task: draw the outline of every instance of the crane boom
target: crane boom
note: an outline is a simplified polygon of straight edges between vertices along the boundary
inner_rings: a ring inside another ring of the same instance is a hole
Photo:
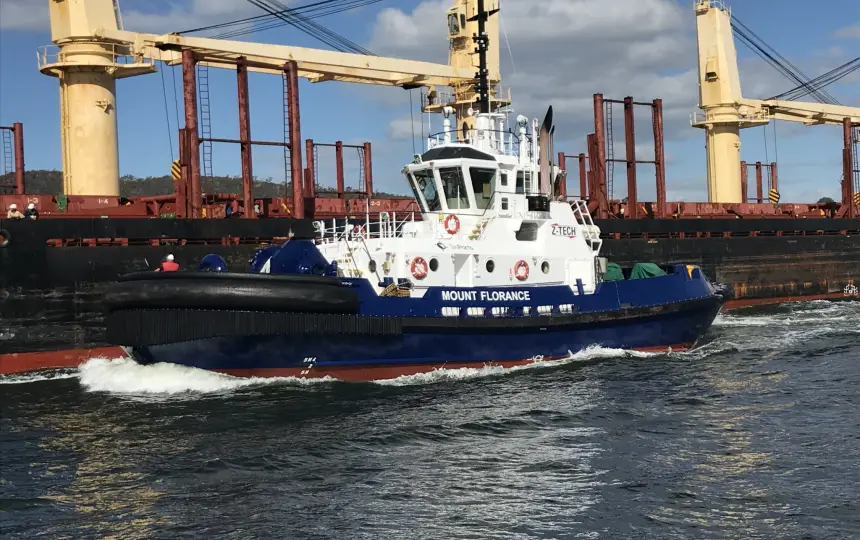
[[[45,50],[38,58],[41,73],[58,77],[60,81],[64,192],[68,195],[119,195],[119,181],[115,79],[156,72],[156,60],[173,66],[181,63],[183,51],[193,51],[195,61],[216,67],[235,69],[239,58],[244,58],[249,71],[283,74],[285,62],[296,62],[299,76],[314,82],[339,81],[411,88],[422,86],[449,86],[454,88],[453,104],[466,123],[472,121],[465,113],[475,98],[476,69],[475,52],[471,45],[473,23],[470,18],[476,11],[476,0],[452,0],[454,6],[446,12],[451,48],[448,65],[289,46],[166,34],[137,33],[123,29],[117,0],[41,0],[49,3],[52,40],[59,49],[54,55]],[[498,33],[497,22],[493,18],[487,23],[491,46],[487,68],[491,96],[500,76],[496,37]],[[491,98],[497,107],[509,100]],[[499,0],[486,0],[494,8]]]
[[[742,99],[739,104],[760,109],[768,114],[771,119],[789,121],[800,122],[806,125],[842,125],[845,118],[850,118],[853,123],[860,123],[860,108],[825,104],[775,100],[762,100]]]
[[[808,125],[842,125],[847,117],[851,123],[860,123],[860,108],[825,104],[778,100],[758,100],[744,98],[742,94],[735,46],[731,24],[731,14],[721,0],[698,0],[695,6],[697,21],[697,35],[699,58],[699,107],[704,114],[693,119],[693,126],[706,129],[706,144],[709,203],[735,203],[746,202],[741,190],[740,163],[740,129],[766,125],[773,120],[799,122]]]

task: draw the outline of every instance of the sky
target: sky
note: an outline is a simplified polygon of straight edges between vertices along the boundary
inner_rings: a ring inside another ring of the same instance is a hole
[[[690,127],[690,114],[697,110],[695,17],[691,0],[501,0],[501,31],[502,85],[512,89],[513,113],[542,118],[548,105],[553,105],[556,128],[555,149],[570,154],[585,152],[585,136],[593,130],[591,105],[594,92],[619,100],[631,94],[638,102],[663,98],[668,200],[705,201],[707,197],[703,130]],[[372,143],[375,188],[391,192],[409,192],[399,171],[422,146],[421,133],[429,129],[419,113],[420,91],[336,82],[314,83],[300,81],[302,136],[319,142]],[[50,43],[48,0],[0,0],[0,125],[24,122],[26,169],[61,169],[58,80],[39,73],[34,52]],[[734,15],[811,78],[860,55],[860,3],[855,0],[817,0],[813,10],[808,0],[727,1]],[[176,150],[177,115],[182,118],[181,69],[168,67],[160,72],[117,81],[117,103],[121,174],[142,177],[167,175]],[[767,127],[742,131],[742,160],[778,161],[782,202],[813,202],[824,196],[840,198],[842,129],[777,122]],[[452,0],[383,0],[377,3],[315,20],[379,55],[444,63],[448,60],[444,12]],[[234,20],[263,13],[245,0],[119,0],[125,29],[160,34]],[[252,137],[257,140],[283,140],[282,82],[277,76],[250,74]],[[235,71],[211,69],[212,137],[238,138]],[[762,99],[793,88],[794,84],[738,43],[743,96]],[[320,48],[325,45],[289,26],[237,38],[242,40]],[[284,161],[281,149],[260,146],[254,148],[254,176],[283,181]],[[237,145],[215,144],[213,166],[215,175],[238,175],[241,169]],[[860,71],[827,88],[842,104],[860,108]],[[653,159],[649,110],[637,110],[637,151],[641,159]],[[334,150],[319,149],[319,183],[334,186]],[[639,165],[639,200],[655,199],[653,165]],[[359,186],[357,152],[346,151],[346,185]],[[613,195],[620,199],[627,194],[623,166],[616,167]],[[615,112],[616,154],[624,154],[622,111]],[[572,165],[568,189],[577,190],[577,172]],[[430,128],[441,130],[441,118],[433,116]],[[308,4],[312,0],[300,0],[288,5]]]

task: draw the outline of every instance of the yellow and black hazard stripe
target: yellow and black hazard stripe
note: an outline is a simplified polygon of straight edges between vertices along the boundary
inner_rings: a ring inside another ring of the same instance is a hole
[[[174,180],[179,180],[181,177],[181,169],[179,160],[173,160],[171,168],[171,175]]]
[[[860,206],[860,192],[856,192],[853,197],[853,201],[855,205]]]
[[[769,195],[768,196],[770,203],[774,204],[778,204],[778,203],[780,199],[780,195],[777,189],[774,188],[769,191]]]

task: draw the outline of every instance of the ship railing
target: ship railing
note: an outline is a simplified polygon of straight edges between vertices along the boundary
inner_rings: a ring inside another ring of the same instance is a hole
[[[726,11],[729,11],[729,9],[723,0],[694,0],[693,3],[696,8],[705,3],[707,3],[711,8],[715,8]]]
[[[506,131],[486,129],[482,130],[473,129],[465,132],[455,129],[451,129],[429,135],[427,139],[427,146],[428,150],[444,144],[456,143],[469,145],[481,149],[488,149],[502,155],[516,157],[520,156],[520,148],[521,144],[526,144],[526,148],[531,148],[531,137],[526,134],[524,143],[517,134],[510,130]]]
[[[115,64],[135,66],[146,65],[152,66],[154,63],[151,59],[147,59],[129,54],[129,49],[128,45],[101,43],[97,46],[104,52],[99,51],[99,55],[104,54],[105,60],[105,65]],[[55,45],[45,45],[37,48],[37,66],[39,70],[50,65],[67,63],[76,63],[76,58],[81,56],[80,50],[69,53],[64,53],[60,47]],[[110,61],[107,61],[108,53],[112,57]]]
[[[739,112],[736,117],[737,121],[756,124],[769,122],[773,116],[767,111],[763,109],[753,109],[753,112]],[[692,126],[698,126],[707,123],[724,121],[721,113],[692,112],[690,116],[690,121]]]
[[[376,219],[365,218],[361,224],[347,218],[340,219],[336,218],[314,221],[314,226],[317,236],[317,243],[337,243],[343,241],[363,241],[369,239],[382,239],[415,236],[415,231],[407,231],[407,224],[415,224],[415,212],[409,212],[408,217],[398,218],[397,212],[381,212]]]

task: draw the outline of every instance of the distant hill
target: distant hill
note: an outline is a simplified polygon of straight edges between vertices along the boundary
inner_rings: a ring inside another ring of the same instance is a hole
[[[121,177],[120,195],[126,197],[150,196],[170,194],[174,192],[174,185],[171,176],[137,178],[130,175]],[[25,174],[25,187],[28,194],[62,194],[62,172],[54,170],[27,170]],[[241,177],[218,176],[211,179],[201,178],[201,189],[206,192],[242,194]],[[291,196],[292,181],[285,185],[268,179],[254,181],[254,197],[266,198]],[[13,174],[0,175],[0,194],[10,188],[14,189],[15,181]],[[373,195],[378,197],[407,199],[412,197],[401,194],[394,194],[376,191]],[[320,196],[325,197],[335,196],[335,188],[318,187],[317,191]],[[355,189],[346,187],[347,196],[355,193]]]

